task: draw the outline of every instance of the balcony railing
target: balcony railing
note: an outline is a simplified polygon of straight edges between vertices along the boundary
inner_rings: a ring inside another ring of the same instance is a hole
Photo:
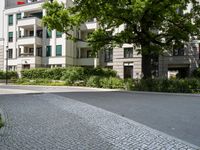
[[[35,55],[32,53],[23,53],[19,54],[19,57],[33,57]]]

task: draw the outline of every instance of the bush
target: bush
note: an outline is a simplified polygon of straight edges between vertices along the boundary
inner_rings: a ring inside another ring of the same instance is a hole
[[[17,79],[18,77],[18,75],[16,71],[8,71],[7,74],[7,78],[10,79]],[[6,72],[4,71],[0,71],[0,79],[6,79]]]
[[[107,78],[101,78],[100,81],[100,86],[103,88],[118,89],[122,89],[126,86],[124,86],[124,81],[122,79],[115,77],[111,77]]]
[[[192,76],[196,78],[200,78],[200,68],[199,68],[195,70],[194,70],[192,74]]]
[[[134,88],[132,89],[139,91],[146,91],[163,92],[180,93],[196,93],[200,92],[200,80],[198,79],[192,78],[194,79],[154,79],[140,80],[134,81]]]
[[[22,78],[35,79],[45,79],[60,80],[62,76],[62,74],[65,69],[66,68],[54,68],[50,69],[46,68],[35,68],[37,69],[22,70],[21,73]]]
[[[84,74],[89,77],[89,76],[93,76],[108,77],[117,77],[117,75],[116,71],[113,70],[108,68],[102,68],[98,67],[100,68],[87,68],[84,70]]]
[[[67,84],[63,81],[59,81],[46,79],[37,79],[31,80],[24,78],[20,78],[22,79],[18,79],[16,82],[16,84],[27,85],[39,85],[54,86],[64,86]]]
[[[100,77],[98,76],[93,76],[89,77],[89,78],[86,83],[86,86],[91,87],[100,87]]]
[[[67,67],[66,69],[62,74],[61,80],[65,80],[68,84],[72,84],[77,81],[80,81],[85,79],[84,68],[80,67]]]

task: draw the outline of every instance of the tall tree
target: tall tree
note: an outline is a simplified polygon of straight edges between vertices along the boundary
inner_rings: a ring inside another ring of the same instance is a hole
[[[51,2],[47,2],[42,6],[46,10],[47,14],[43,19],[43,23],[50,29],[56,29],[67,34],[67,38],[75,40],[82,40],[74,37],[71,31],[78,27],[83,23],[95,17],[100,27],[90,35],[87,40],[94,50],[99,50],[108,46],[118,46],[124,43],[133,43],[141,47],[138,51],[142,56],[142,72],[145,78],[151,78],[152,74],[152,63],[153,59],[163,52],[166,51],[171,50],[175,47],[182,46],[183,43],[191,41],[191,38],[198,36],[200,31],[200,6],[198,0],[73,0],[73,6],[67,7],[63,4],[56,1]],[[115,29],[120,27],[124,25],[124,29],[117,33]],[[192,6],[190,10],[187,10],[189,5]]]

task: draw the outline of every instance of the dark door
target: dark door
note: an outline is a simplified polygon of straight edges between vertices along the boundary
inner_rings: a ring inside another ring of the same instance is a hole
[[[124,76],[125,80],[127,78],[133,78],[133,66],[124,66]]]
[[[30,64],[25,64],[24,66],[23,64],[23,69],[30,69]]]

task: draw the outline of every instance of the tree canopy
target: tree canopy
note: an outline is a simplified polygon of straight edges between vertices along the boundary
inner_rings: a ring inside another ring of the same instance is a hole
[[[135,44],[141,47],[138,52],[142,54],[142,65],[143,73],[145,78],[151,77],[152,65],[152,59],[160,54],[164,51],[173,49],[173,47],[179,47],[184,43],[193,40],[190,38],[198,37],[200,30],[200,6],[198,0],[74,0],[72,6],[68,6],[55,0],[52,2],[45,2],[42,8],[46,9],[46,15],[43,19],[43,23],[50,29],[57,29],[58,31],[66,33],[69,39],[77,40],[81,40],[74,36],[72,31],[80,27],[80,25],[95,17],[98,23],[98,28],[89,36],[87,40],[94,50],[99,50],[108,46],[119,46],[124,43]],[[116,29],[123,26],[123,30],[118,33]]]

